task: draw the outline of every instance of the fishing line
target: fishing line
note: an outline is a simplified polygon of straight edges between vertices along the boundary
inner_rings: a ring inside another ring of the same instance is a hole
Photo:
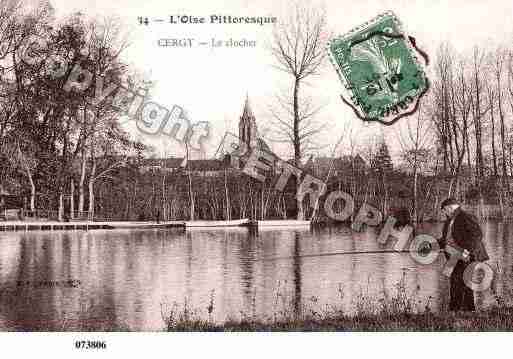
[[[263,258],[255,260],[255,262],[266,261],[271,261],[288,259],[301,258],[324,257],[330,256],[345,255],[371,254],[390,254],[413,253],[418,253],[418,252],[407,250],[403,250],[399,251],[395,250],[376,250],[372,251],[355,251],[337,252],[333,252],[314,254],[310,254],[294,256],[282,257],[275,257]]]

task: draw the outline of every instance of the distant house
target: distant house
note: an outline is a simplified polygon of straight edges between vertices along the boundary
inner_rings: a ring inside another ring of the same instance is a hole
[[[18,219],[19,215],[19,211],[24,205],[24,199],[23,197],[11,194],[5,191],[0,186],[0,218],[7,219]],[[12,211],[15,210],[15,212]]]
[[[15,195],[9,193],[2,189],[0,189],[0,208],[6,207],[13,208],[20,208],[22,205],[23,201],[22,197]]]
[[[358,154],[355,156],[347,156],[349,155],[338,157],[322,157],[310,158],[310,159],[305,166],[306,169],[312,172],[314,176],[323,179],[327,176],[331,168],[330,178],[338,178],[352,176],[360,176],[364,175],[367,167],[365,160]]]
[[[196,176],[219,176],[224,175],[225,171],[232,171],[233,169],[230,164],[227,160],[207,159],[201,160],[192,160],[188,161],[185,170],[186,173],[190,173]]]
[[[182,165],[184,162],[184,158],[180,158],[170,157],[171,158],[157,159],[141,159],[139,166],[140,171],[144,173],[153,172],[158,172],[162,173],[163,172],[172,173],[181,170],[183,170]]]
[[[148,159],[146,159],[141,162],[140,171],[144,173],[162,173],[191,174],[197,176],[217,176],[224,175],[225,170],[232,170],[230,163],[225,160],[209,159],[195,159],[187,161],[183,158]]]

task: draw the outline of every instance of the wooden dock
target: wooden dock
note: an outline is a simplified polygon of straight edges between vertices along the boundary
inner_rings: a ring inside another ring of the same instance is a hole
[[[140,229],[163,228],[184,228],[186,223],[178,221],[169,221],[157,223],[155,222],[102,222],[80,221],[63,222],[53,221],[6,221],[4,222],[0,222],[0,232],[19,231],[31,231],[40,230],[44,231],[65,230],[83,230],[114,229]]]
[[[311,221],[282,220],[252,221],[248,219],[238,219],[240,220],[222,221],[165,221],[158,223],[154,222],[130,221],[72,221],[68,222],[48,221],[0,221],[0,232],[23,231],[43,231],[66,230],[102,230],[125,229],[152,229],[181,228],[207,230],[218,229],[242,228],[253,227],[259,230],[268,229],[275,229],[302,228],[309,229],[311,225]]]

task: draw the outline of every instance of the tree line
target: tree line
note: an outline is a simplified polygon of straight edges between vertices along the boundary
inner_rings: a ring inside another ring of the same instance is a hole
[[[146,148],[142,143],[132,140],[119,124],[123,114],[120,107],[111,96],[93,109],[85,100],[91,96],[95,86],[83,92],[65,90],[65,83],[76,64],[90,72],[95,77],[102,77],[106,84],[113,82],[126,84],[130,89],[148,85],[141,74],[122,61],[121,54],[129,46],[121,24],[115,19],[93,20],[80,13],[58,19],[50,3],[43,1],[34,8],[25,7],[22,2],[13,0],[0,0],[0,149],[0,184],[18,193],[28,193],[28,207],[32,211],[39,209],[57,209],[57,216],[61,221],[64,216],[65,202],[72,207],[71,216],[76,212],[81,216],[86,212],[94,216],[96,184],[126,162],[127,155],[140,155]],[[48,44],[43,47],[33,47],[30,55],[44,61],[25,61],[20,54],[27,42],[36,36]],[[56,71],[61,72],[64,76],[53,76]]]

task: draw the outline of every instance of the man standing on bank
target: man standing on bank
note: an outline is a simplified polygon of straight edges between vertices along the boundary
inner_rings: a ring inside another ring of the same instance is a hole
[[[447,219],[443,228],[442,237],[439,241],[441,250],[448,244],[455,245],[463,250],[463,260],[459,260],[452,273],[450,279],[450,299],[449,310],[454,311],[462,310],[465,311],[475,311],[474,294],[472,290],[464,282],[463,275],[467,266],[474,261],[483,262],[489,259],[482,240],[483,235],[479,224],[477,218],[473,215],[462,210],[459,203],[453,198],[448,198],[441,203],[442,213],[446,215]]]

